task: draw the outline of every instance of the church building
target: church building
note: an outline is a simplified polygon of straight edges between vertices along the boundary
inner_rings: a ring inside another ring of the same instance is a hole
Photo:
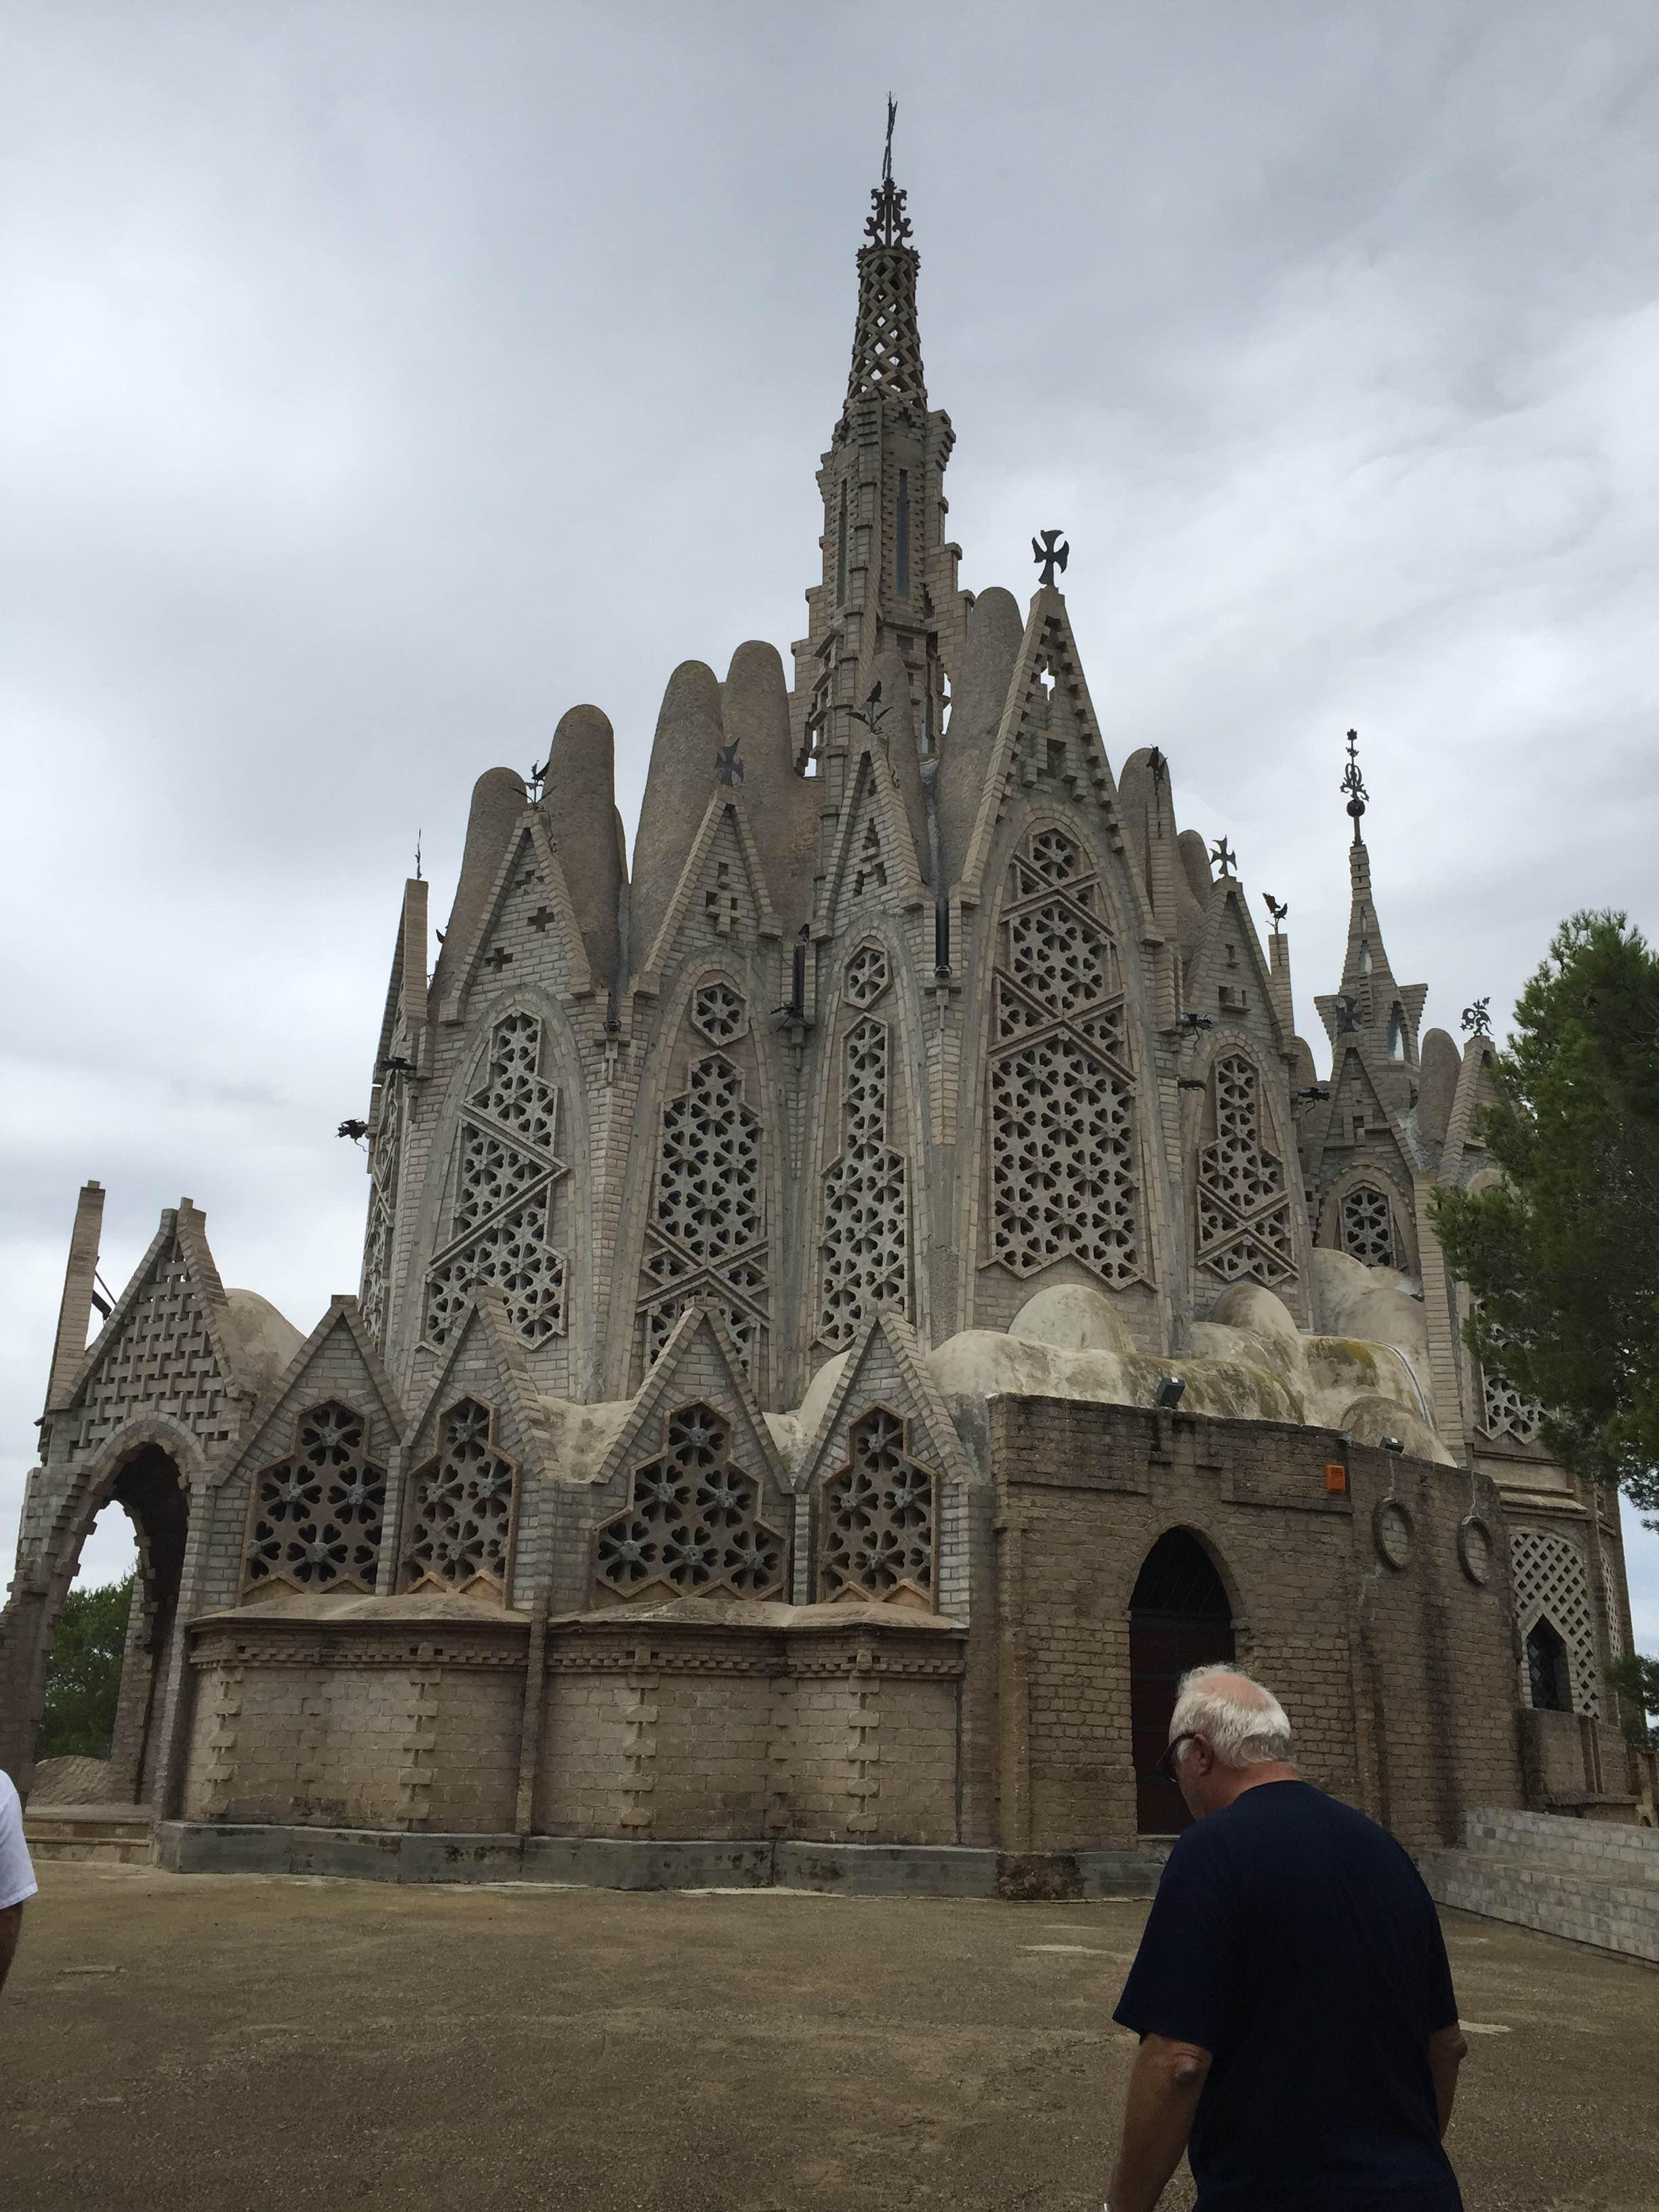
[[[1428,988],[1396,981],[1383,937],[1356,743],[1332,748],[1331,860],[1346,842],[1352,904],[1342,973],[1317,1005],[1332,1072],[1295,1033],[1284,908],[1262,940],[1230,848],[1179,823],[1172,763],[1099,724],[1063,593],[1064,540],[1042,532],[1036,592],[962,588],[945,489],[955,434],[925,382],[911,225],[889,159],[866,227],[847,393],[817,471],[823,521],[802,638],[676,668],[665,690],[630,863],[613,795],[613,728],[598,705],[565,713],[538,778],[490,767],[476,781],[454,905],[435,938],[423,879],[404,884],[362,1131],[369,1183],[361,1281],[303,1335],[256,1292],[222,1287],[200,1210],[181,1199],[89,1343],[103,1191],[82,1191],[0,1650],[0,1762],[27,1789],[52,1631],[94,1516],[113,1500],[132,1517],[141,1562],[106,1795],[149,1809],[164,1865],[607,1881],[779,1880],[1060,1894],[1152,1857],[1186,1815],[1155,1767],[1181,1669],[1236,1657],[1282,1695],[1308,1778],[1383,1820],[1414,1850],[1459,1840],[1468,1808],[1522,1807],[1637,1818],[1646,1785],[1603,1679],[1631,1638],[1616,1502],[1574,1483],[1539,1443],[1539,1411],[1462,1344],[1468,1302],[1432,1233],[1431,1194],[1492,1175],[1479,1135],[1492,1043],[1421,1026]]]

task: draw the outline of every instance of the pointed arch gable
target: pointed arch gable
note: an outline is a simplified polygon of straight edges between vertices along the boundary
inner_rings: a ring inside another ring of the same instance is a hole
[[[1188,1005],[1214,1018],[1237,1021],[1241,1017],[1265,1017],[1271,1048],[1282,1054],[1291,1048],[1274,994],[1272,973],[1237,878],[1218,878],[1206,906],[1201,933],[1190,965],[1185,996]],[[1243,956],[1236,964],[1226,958],[1225,946],[1232,942]]]
[[[964,906],[980,902],[989,881],[999,822],[1016,790],[1048,788],[1059,800],[1092,806],[1103,817],[1114,852],[1124,850],[1115,782],[1062,595],[1050,586],[1034,593],[994,746],[977,815],[954,896]],[[1139,921],[1150,928],[1150,906],[1141,890]],[[1135,871],[1125,863],[1124,875],[1133,879]]]
[[[928,896],[917,857],[910,822],[895,769],[872,741],[866,743],[849,763],[850,797],[843,805],[830,857],[818,935],[835,938],[863,926],[872,916],[873,907],[895,902],[905,908],[921,904]]]
[[[814,1431],[799,1455],[791,1483],[796,1492],[808,1492],[843,1448],[848,1424],[877,1402],[894,1403],[913,1424],[933,1465],[963,1487],[976,1481],[975,1470],[933,1376],[922,1358],[915,1329],[897,1312],[885,1308],[868,1317],[848,1352],[846,1363]]]
[[[769,896],[758,847],[739,799],[725,787],[712,793],[653,945],[647,948],[632,990],[642,997],[659,995],[665,971],[678,946],[694,926],[713,933],[714,945],[700,942],[703,957],[714,957],[720,942],[732,937],[744,921],[743,905],[748,903],[747,926],[757,939],[778,939],[782,931]],[[694,903],[698,891],[703,895],[701,909]]]
[[[744,1448],[757,1455],[779,1495],[788,1488],[785,1468],[735,1343],[718,1308],[698,1303],[683,1313],[633,1402],[632,1410],[612,1438],[594,1481],[599,1489],[612,1485],[640,1454],[642,1441],[654,1449],[666,1414],[673,1404],[691,1397],[707,1400],[737,1423]]]
[[[157,1232],[58,1406],[48,1408],[54,1462],[75,1464],[137,1418],[153,1414],[173,1419],[210,1454],[234,1441],[255,1382],[230,1320],[228,1304],[197,1210],[186,1204],[163,1211]]]
[[[465,1021],[475,991],[506,979],[522,988],[533,984],[556,999],[591,997],[595,987],[569,890],[539,808],[527,808],[502,857],[470,945],[456,948],[457,961],[446,966],[457,978],[439,1013],[446,1024]]]
[[[362,1412],[373,1428],[372,1448],[384,1460],[402,1442],[409,1425],[406,1413],[362,1324],[356,1297],[337,1294],[313,1330],[254,1407],[239,1452],[212,1472],[210,1486],[221,1487],[280,1449],[280,1437],[306,1406],[329,1397],[342,1398]]]
[[[460,1396],[486,1397],[498,1410],[508,1445],[520,1459],[544,1462],[550,1448],[546,1424],[526,1354],[499,1294],[482,1285],[471,1291],[441,1364],[424,1395],[406,1434],[404,1457],[411,1466],[431,1454],[442,1412]]]

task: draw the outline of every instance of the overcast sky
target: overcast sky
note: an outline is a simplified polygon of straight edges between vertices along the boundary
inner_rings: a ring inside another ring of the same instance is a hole
[[[1425,1021],[1450,1028],[1477,994],[1502,1018],[1564,914],[1611,903],[1659,930],[1656,508],[1659,11],[1650,0],[1407,0],[911,6],[334,0],[313,7],[10,2],[0,85],[0,435],[6,600],[0,718],[7,753],[0,1316],[0,1579],[8,1571],[78,1183],[108,1187],[102,1273],[118,1290],[167,1203],[198,1200],[224,1279],[264,1291],[304,1330],[358,1274],[364,1161],[333,1129],[364,1106],[399,896],[419,830],[441,917],[477,774],[543,757],[558,714],[591,699],[612,717],[630,831],[660,690],[676,663],[800,634],[821,520],[813,477],[844,391],[859,240],[890,88],[901,104],[894,164],[915,219],[929,392],[959,434],[947,482],[966,586],[1030,591],[1032,531],[1065,526],[1069,605],[1114,763],[1152,743],[1170,755],[1182,822],[1232,839],[1249,890],[1289,900],[1300,1026],[1338,978],[1346,907],[1341,732],[1359,727],[1377,900],[1395,973],[1431,984]],[[1659,1540],[1630,1523],[1640,1640],[1659,1649]],[[108,1515],[87,1555],[94,1579],[124,1561]]]

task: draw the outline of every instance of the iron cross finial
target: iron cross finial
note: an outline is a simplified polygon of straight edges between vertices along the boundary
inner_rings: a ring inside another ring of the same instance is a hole
[[[1277,901],[1273,894],[1264,892],[1262,896],[1274,926],[1275,934],[1288,913],[1288,905]]]
[[[1232,877],[1237,856],[1224,836],[1212,849],[1210,858],[1219,867],[1223,878]]]
[[[1060,543],[1063,533],[1055,528],[1044,531],[1031,541],[1033,560],[1041,568],[1040,585],[1045,588],[1054,586],[1055,568],[1063,573],[1067,566],[1069,544]]]
[[[1461,1024],[1463,1031],[1474,1036],[1488,1036],[1492,1034],[1489,1011],[1490,999],[1489,995],[1476,1000],[1462,1012]]]
[[[866,222],[866,235],[873,244],[884,246],[901,245],[910,236],[912,227],[905,213],[906,193],[894,185],[892,178],[892,137],[897,105],[890,93],[888,99],[887,128],[880,185],[872,191],[872,212]]]
[[[715,764],[717,775],[721,784],[730,786],[744,781],[745,766],[737,756],[740,738],[723,747],[717,749]]]
[[[1352,994],[1342,994],[1335,1000],[1336,1026],[1338,1034],[1358,1034],[1362,1027],[1358,1000]]]
[[[1354,843],[1360,842],[1360,819],[1366,809],[1368,794],[1357,760],[1358,732],[1351,728],[1346,734],[1348,760],[1340,788],[1348,795],[1346,811],[1354,822]]]

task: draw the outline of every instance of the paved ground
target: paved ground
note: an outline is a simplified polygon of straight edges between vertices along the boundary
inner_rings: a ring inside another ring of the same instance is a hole
[[[320,2204],[412,2212],[526,2207],[738,2212],[1098,2212],[1132,2043],[1109,2019],[1146,1907],[857,1900],[785,1893],[623,1895],[595,1891],[404,1887],[323,1880],[163,1876],[147,1869],[46,1866],[0,2014],[0,2203],[13,2212],[260,2212]],[[1472,2048],[1450,2143],[1471,2212],[1652,2212],[1659,2204],[1659,1971],[1453,1914],[1448,1930]],[[1190,2205],[1184,2174],[1164,2203]]]

